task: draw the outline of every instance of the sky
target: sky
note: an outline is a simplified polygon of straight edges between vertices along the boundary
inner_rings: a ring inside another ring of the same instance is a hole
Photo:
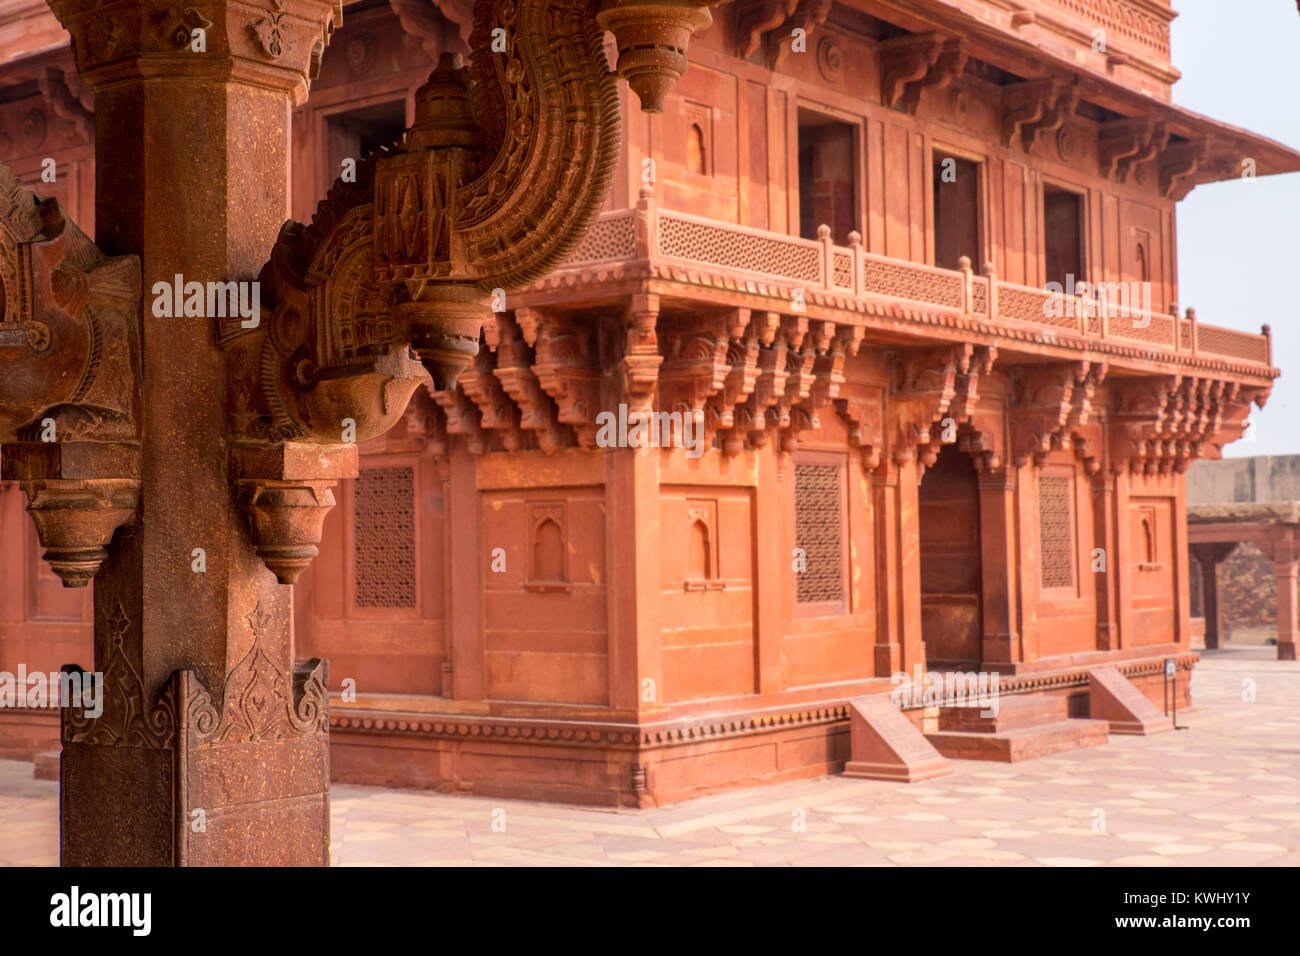
[[[1300,172],[1197,186],[1176,208],[1180,308],[1194,307],[1200,322],[1255,332],[1268,323],[1272,332],[1273,363],[1282,370],[1264,410],[1253,413],[1255,424],[1244,439],[1224,447],[1224,456],[1300,454],[1300,430],[1294,416],[1300,412],[1300,277]],[[1179,16],[1171,25],[1171,57],[1183,76],[1172,88],[1175,104],[1263,135],[1294,148],[1300,148],[1300,15],[1293,0],[1174,0]]]

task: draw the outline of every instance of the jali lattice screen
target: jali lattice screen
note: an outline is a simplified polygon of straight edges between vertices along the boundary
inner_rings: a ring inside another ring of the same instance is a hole
[[[414,518],[414,470],[410,467],[379,467],[362,470],[354,485],[354,538],[355,600],[358,608],[414,608],[416,604],[416,552]]]
[[[1073,547],[1069,500],[1071,479],[1067,477],[1040,477],[1039,485],[1041,569],[1041,580],[1043,588],[1073,587]]]
[[[835,465],[799,464],[795,466],[796,504],[796,544],[805,553],[806,569],[797,575],[797,602],[802,603],[817,603],[843,600],[841,469]]]

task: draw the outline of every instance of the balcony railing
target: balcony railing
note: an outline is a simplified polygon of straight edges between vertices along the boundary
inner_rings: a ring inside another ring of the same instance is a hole
[[[1112,294],[1088,298],[998,280],[996,276],[934,267],[868,253],[857,240],[847,247],[833,244],[828,236],[812,241],[659,208],[651,198],[635,209],[603,213],[576,250],[566,259],[565,267],[646,257],[720,268],[758,282],[769,279],[799,288],[868,300],[896,300],[949,310],[1013,328],[1032,326],[1050,342],[1056,330],[1077,338],[1099,340],[1177,354],[1207,356],[1266,368],[1271,366],[1270,336],[1199,324],[1192,309],[1183,317],[1136,310],[1131,303]]]

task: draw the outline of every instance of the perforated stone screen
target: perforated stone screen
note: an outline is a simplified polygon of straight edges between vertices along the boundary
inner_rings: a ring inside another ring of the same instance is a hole
[[[796,543],[805,553],[806,569],[797,575],[797,603],[815,603],[840,601],[844,598],[842,552],[841,469],[835,465],[799,464],[795,466],[796,502]]]
[[[1041,477],[1039,483],[1041,561],[1041,579],[1043,588],[1073,587],[1073,574],[1073,545],[1071,528],[1069,499],[1071,480],[1067,477]]]
[[[354,485],[354,543],[355,601],[358,608],[416,608],[416,553],[414,519],[414,472],[412,467],[380,467],[362,470]]]

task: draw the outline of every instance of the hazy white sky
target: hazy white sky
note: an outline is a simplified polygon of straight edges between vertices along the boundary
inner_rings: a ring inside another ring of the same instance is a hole
[[[1264,411],[1255,413],[1254,435],[1225,447],[1226,456],[1300,453],[1300,430],[1295,419],[1300,408],[1300,225],[1300,173],[1197,186],[1177,207],[1179,305],[1195,308],[1199,321],[1256,332],[1263,323],[1271,325],[1274,364],[1283,370]],[[1300,15],[1293,0],[1174,0],[1180,15],[1172,24],[1171,48],[1174,64],[1184,75],[1172,88],[1176,104],[1266,136],[1294,148],[1300,148]]]

